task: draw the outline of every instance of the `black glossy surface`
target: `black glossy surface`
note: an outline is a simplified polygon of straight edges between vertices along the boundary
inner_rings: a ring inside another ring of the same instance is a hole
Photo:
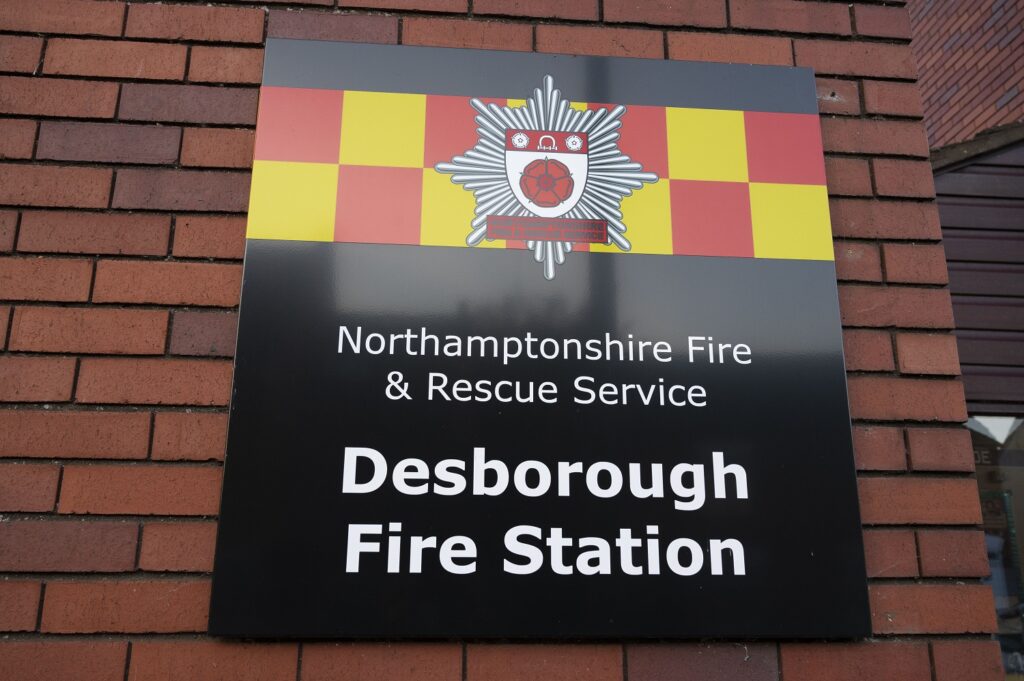
[[[787,113],[818,113],[812,70],[804,68],[625,58],[616,58],[405,46],[398,48],[382,45],[272,38],[267,39],[263,86],[275,86],[507,98],[527,98],[539,86],[544,75],[554,76],[555,86],[574,101],[617,104],[707,108]]]
[[[218,540],[210,629],[213,634],[249,637],[444,638],[859,637],[870,631],[834,270],[832,262],[572,253],[554,281],[546,281],[529,254],[518,251],[250,240],[247,249],[224,493]],[[389,484],[363,497],[340,494],[344,446],[376,447],[393,463],[404,457],[469,459],[476,445],[512,465],[524,459],[627,462],[706,463],[715,449],[747,469],[749,500],[708,498],[701,511],[674,510],[669,490],[665,499],[570,497],[400,495]],[[512,575],[502,572],[502,534],[515,524],[563,527],[567,535],[591,534],[613,539],[619,528],[657,524],[664,543],[675,537],[740,539],[746,547],[746,576],[662,575]],[[516,361],[355,356],[337,353],[339,323],[385,333],[426,326],[433,333],[602,338],[605,332],[671,342],[677,354],[672,363]],[[425,372],[444,371],[451,377],[553,380],[567,397],[574,376],[587,373],[600,381],[701,383],[707,387],[709,407],[578,406],[564,400],[557,406],[436,403],[422,399]],[[445,574],[429,559],[422,575],[386,574],[381,557],[359,575],[345,573],[346,524],[397,522],[410,534],[469,535],[480,548],[477,574]],[[689,364],[681,357],[690,334],[751,345],[754,359],[749,366]],[[412,382],[413,401],[390,401],[384,395],[387,373],[396,369]]]

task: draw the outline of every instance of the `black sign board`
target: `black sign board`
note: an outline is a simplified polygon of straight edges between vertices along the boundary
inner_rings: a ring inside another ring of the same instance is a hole
[[[227,457],[210,622],[213,634],[247,637],[448,638],[859,637],[870,630],[823,162],[812,73],[800,69],[269,40],[261,98]]]

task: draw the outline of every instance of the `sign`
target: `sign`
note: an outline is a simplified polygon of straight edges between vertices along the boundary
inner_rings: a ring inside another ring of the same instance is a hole
[[[830,226],[813,75],[802,69],[274,40],[268,41],[257,131],[234,386],[210,620],[212,634],[245,637],[444,638],[860,637],[870,631]]]

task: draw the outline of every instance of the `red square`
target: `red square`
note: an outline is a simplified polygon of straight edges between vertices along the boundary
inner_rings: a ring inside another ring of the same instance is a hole
[[[753,240],[748,183],[670,180],[670,195],[672,222],[673,253],[679,255],[754,257]]]
[[[795,114],[752,112],[745,112],[745,122],[749,180],[755,182],[790,184],[813,184],[822,185],[826,184],[819,117],[813,114]]]
[[[254,157],[258,160],[337,163],[339,155],[343,92],[339,90],[310,89],[279,87],[262,87],[260,93]]]
[[[426,102],[425,125],[424,167],[432,167],[439,162],[449,162],[455,155],[461,155],[476,145],[478,138],[476,131],[477,126],[474,119],[478,112],[471,106],[469,97],[427,95]],[[507,99],[481,99],[485,103],[493,103],[499,106],[506,106]]]
[[[643,166],[643,171],[656,173],[661,178],[668,178],[668,163],[666,111],[664,107],[629,105],[621,120],[619,146],[623,153]]]
[[[335,223],[335,241],[384,244],[420,244],[422,190],[422,168],[408,168],[353,166],[340,166]]]

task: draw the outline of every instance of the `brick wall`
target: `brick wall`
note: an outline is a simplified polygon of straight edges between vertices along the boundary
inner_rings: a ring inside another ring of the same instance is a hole
[[[953,321],[905,10],[898,2],[809,2],[798,0],[362,0],[338,10],[333,0],[290,0],[267,8],[256,2],[154,4],[73,0],[1,0],[0,7],[0,410],[0,631],[0,670],[16,681],[423,679],[653,680],[657,679],[987,681],[1001,679],[992,595],[978,579],[987,573],[976,488],[955,344],[950,333]],[[872,639],[846,643],[710,643],[522,645],[453,642],[432,644],[237,643],[204,636],[221,472],[262,41],[275,36],[812,66],[816,68],[829,180],[874,623]]]
[[[909,7],[914,36],[913,50],[919,67],[926,123],[931,145],[935,148],[970,139],[987,129],[1024,120],[1024,0],[972,0],[966,3],[961,0],[910,0]]]

